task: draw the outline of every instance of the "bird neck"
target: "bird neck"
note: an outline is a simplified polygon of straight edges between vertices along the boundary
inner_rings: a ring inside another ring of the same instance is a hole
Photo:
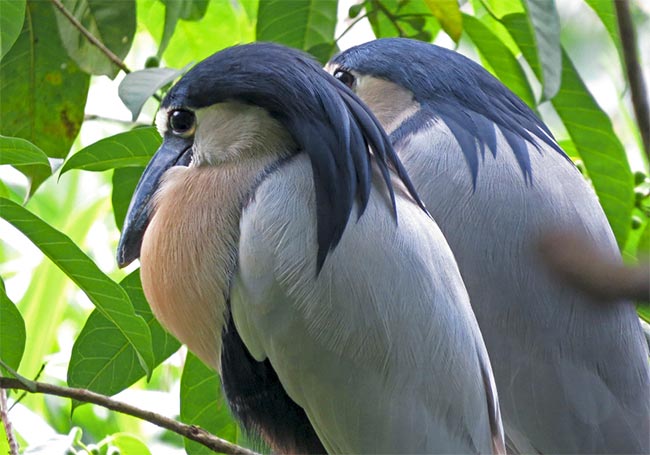
[[[217,166],[185,167],[174,167],[165,174],[160,188],[154,198],[155,212],[144,235],[141,253],[141,275],[144,292],[155,315],[162,325],[207,364],[218,370],[220,366],[221,336],[225,321],[230,282],[237,263],[237,246],[239,238],[239,223],[243,205],[268,168],[278,159],[273,155]]]

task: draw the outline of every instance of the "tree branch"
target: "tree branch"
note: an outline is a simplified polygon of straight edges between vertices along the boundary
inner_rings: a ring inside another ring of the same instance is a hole
[[[8,416],[7,409],[7,398],[5,389],[0,389],[0,420],[2,422],[7,439],[9,447],[9,455],[19,455],[19,447],[14,437],[13,432],[12,426]]]
[[[639,128],[646,156],[650,161],[650,112],[648,104],[647,94],[642,72],[637,53],[637,40],[630,12],[628,0],[613,0],[616,11],[616,15],[618,23],[619,32],[621,39],[627,77],[630,85],[631,96],[636,118]]]
[[[539,251],[546,264],[557,277],[567,284],[588,294],[595,299],[605,302],[609,301],[634,300],[644,302],[650,302],[650,263],[643,261],[636,266],[625,266],[616,258],[603,252],[599,246],[577,232],[565,231],[549,231],[544,233],[539,243]]]
[[[259,455],[254,452],[217,437],[197,426],[185,424],[153,412],[147,411],[122,402],[117,401],[106,396],[83,389],[63,387],[35,381],[30,384],[33,385],[33,393],[38,393],[74,399],[82,402],[95,404],[111,410],[132,416],[149,422],[183,436],[188,439],[195,441],[216,452],[235,455]],[[17,379],[0,377],[0,389],[15,389],[29,391],[29,387]]]
[[[97,38],[80,23],[65,7],[60,0],[50,0],[53,4],[68,20],[89,42],[95,46],[113,63],[126,73],[130,73],[130,70],[122,60],[109,49]]]

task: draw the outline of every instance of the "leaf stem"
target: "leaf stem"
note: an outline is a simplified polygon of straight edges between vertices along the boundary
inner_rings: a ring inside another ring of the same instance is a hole
[[[197,426],[184,424],[175,420],[153,412],[144,410],[97,393],[84,389],[64,387],[33,381],[34,393],[38,393],[74,399],[82,402],[95,404],[114,411],[135,417],[171,431],[191,440],[195,441],[216,452],[234,455],[259,455],[254,452],[220,438]],[[30,391],[25,384],[17,379],[0,377],[0,389],[12,389]]]
[[[337,42],[345,35],[360,21],[368,17],[368,14],[366,13],[357,18],[353,21],[350,24],[344,31],[340,33],[338,37],[336,37],[334,41]]]
[[[60,0],[51,0],[52,4],[63,14],[74,27],[78,29],[81,34],[92,44],[98,48],[107,58],[127,74],[131,72],[131,71],[122,60],[109,49],[96,37],[81,24],[65,7]]]
[[[399,20],[396,15],[392,14],[380,0],[371,0],[372,4],[377,8],[382,11],[389,20],[393,25],[398,32],[400,37],[407,37],[407,35],[403,28],[398,23]]]
[[[613,2],[616,10],[616,14],[621,41],[627,76],[630,86],[632,102],[645,151],[646,156],[650,161],[650,112],[648,104],[647,92],[643,78],[643,73],[639,61],[637,53],[637,39],[631,16],[629,2],[628,0],[614,0]]]

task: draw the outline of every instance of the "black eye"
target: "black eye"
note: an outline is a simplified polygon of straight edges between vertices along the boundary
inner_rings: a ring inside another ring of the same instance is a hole
[[[194,133],[195,125],[195,116],[193,112],[186,110],[179,110],[173,110],[169,116],[169,126],[173,133],[182,136],[186,137],[191,135]]]
[[[342,69],[338,69],[334,72],[333,76],[344,84],[350,88],[353,88],[355,81],[355,77],[349,72]]]

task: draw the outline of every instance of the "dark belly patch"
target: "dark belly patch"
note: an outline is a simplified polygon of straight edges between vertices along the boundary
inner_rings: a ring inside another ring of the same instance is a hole
[[[287,394],[269,361],[259,362],[252,357],[241,339],[230,316],[228,316],[228,321],[222,337],[221,370],[223,388],[232,413],[246,431],[252,435],[262,437],[272,448],[275,452],[297,454],[325,454],[326,452],[302,408],[295,403]]]

